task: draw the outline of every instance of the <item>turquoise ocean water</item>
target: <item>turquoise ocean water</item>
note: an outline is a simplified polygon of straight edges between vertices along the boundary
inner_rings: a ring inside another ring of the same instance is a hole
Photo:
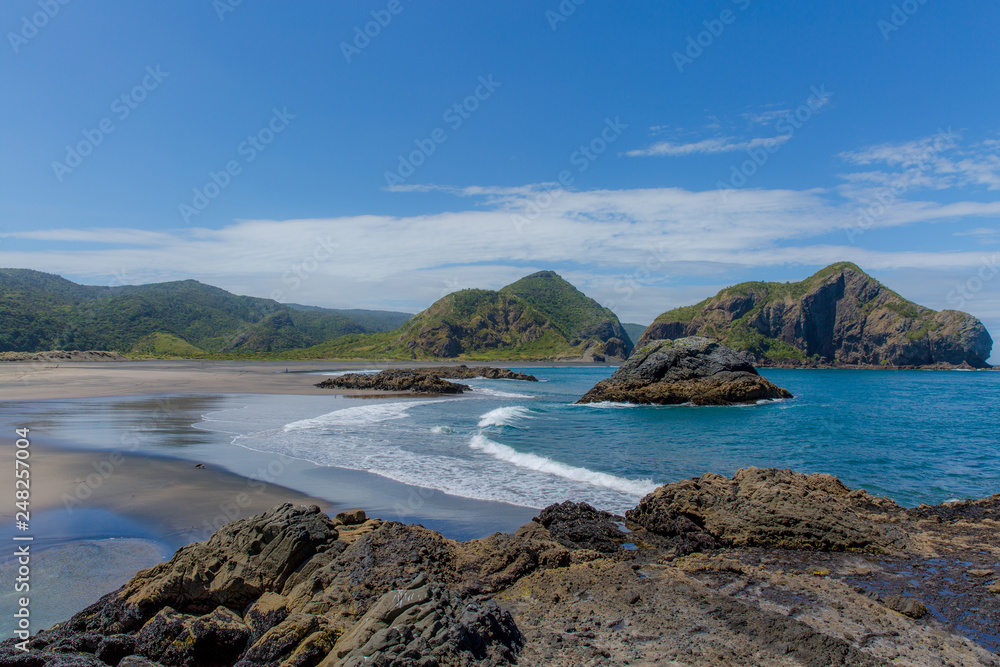
[[[729,475],[744,466],[775,467],[835,474],[852,487],[887,496],[907,506],[1000,493],[1000,373],[832,370],[765,370],[763,374],[795,395],[794,399],[737,407],[574,405],[575,400],[613,368],[522,368],[540,378],[538,383],[498,380],[472,380],[473,393],[456,399],[402,399],[382,401],[344,401],[327,413],[296,397],[234,398],[238,405],[206,413],[196,428],[226,433],[234,446],[287,455],[323,466],[337,466],[369,471],[401,482],[438,489],[458,496],[538,507],[570,498],[621,513],[658,485],[710,471]]]
[[[215,395],[123,397],[0,403],[0,425],[8,429],[29,424],[40,448],[47,441],[102,451],[120,449],[211,463],[250,477],[258,470],[281,470],[272,481],[330,501],[336,507],[362,506],[386,518],[419,522],[460,540],[518,527],[545,505],[570,499],[621,513],[658,485],[711,471],[728,475],[745,466],[776,467],[835,474],[849,486],[888,496],[907,506],[1000,493],[1000,373],[826,370],[765,370],[762,374],[793,392],[794,399],[736,407],[573,405],[575,400],[614,370],[608,367],[519,369],[537,375],[539,383],[480,379],[467,381],[475,391],[455,398],[361,399],[336,396]],[[58,509],[32,517],[38,535],[34,614],[40,628],[63,619],[128,579],[136,569],[157,563],[183,542],[125,518],[87,507],[70,515]],[[0,596],[0,614],[13,613],[13,592]],[[14,560],[0,558],[0,575],[12,577]]]

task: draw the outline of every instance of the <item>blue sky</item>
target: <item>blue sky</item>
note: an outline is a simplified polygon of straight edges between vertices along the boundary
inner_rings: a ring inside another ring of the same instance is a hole
[[[627,320],[647,323],[661,311],[700,300],[728,284],[748,279],[797,280],[834,261],[853,260],[892,288],[929,307],[966,309],[1000,332],[1000,123],[996,80],[1000,58],[1000,7],[986,3],[851,1],[833,4],[733,0],[693,3],[566,1],[486,3],[389,1],[266,3],[258,0],[161,3],[7,0],[0,9],[0,68],[7,100],[0,108],[0,265],[35,268],[87,283],[137,283],[192,277],[233,291],[319,305],[421,309],[447,292],[467,286],[498,287],[536,269],[555,269]]]

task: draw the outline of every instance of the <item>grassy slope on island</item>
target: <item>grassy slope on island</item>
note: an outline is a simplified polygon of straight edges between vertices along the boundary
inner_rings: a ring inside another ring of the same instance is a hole
[[[624,358],[631,349],[631,342],[613,313],[586,296],[553,272],[539,272],[499,290],[466,289],[447,295],[394,331],[364,335],[352,335],[308,349],[287,354],[296,357],[423,359],[458,358],[473,360],[578,358],[591,356]]]
[[[872,365],[920,365],[937,363],[983,365],[993,343],[984,327],[973,317],[957,311],[935,311],[911,302],[878,282],[851,262],[841,262],[828,266],[802,281],[791,283],[753,281],[734,285],[697,304],[674,309],[660,315],[647,330],[639,344],[651,339],[701,335],[716,338],[732,348],[749,351],[761,363]]]

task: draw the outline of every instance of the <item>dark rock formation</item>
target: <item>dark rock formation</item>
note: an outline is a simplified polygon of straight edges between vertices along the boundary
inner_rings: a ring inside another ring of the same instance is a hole
[[[670,404],[693,403],[697,405],[723,405],[752,402],[763,399],[792,398],[790,393],[761,377],[745,357],[722,345],[706,338],[693,337],[684,339],[647,341],[645,345],[636,348],[626,362],[609,378],[598,383],[580,399],[579,403],[614,401],[648,404]]]
[[[800,283],[749,282],[731,287],[696,305],[676,309],[658,316],[635,346],[639,348],[653,340],[699,335],[713,336],[731,347],[748,352],[758,365],[809,366],[822,365],[876,367],[985,367],[994,342],[981,322],[969,314],[952,310],[934,311],[909,301],[890,290],[850,262],[831,265]]]
[[[566,667],[643,664],[726,667],[738,665],[867,666],[951,664],[996,667],[1000,613],[995,564],[1000,561],[1000,497],[906,510],[886,499],[850,490],[832,476],[749,468],[730,479],[711,474],[658,488],[628,514],[630,534],[609,514],[582,503],[553,504],[516,532],[458,543],[423,527],[371,519],[354,510],[333,522],[316,508],[285,506],[225,526],[206,542],[182,547],[170,561],[140,572],[127,584],[65,622],[30,639],[25,653],[11,639],[0,643],[0,667],[274,667],[540,665]]]
[[[465,365],[447,366],[408,369],[409,371],[423,374],[434,375],[442,378],[463,379],[483,378],[490,379],[508,379],[534,382],[538,381],[533,375],[518,373],[509,369],[486,366],[469,367]]]
[[[561,504],[551,506],[543,510],[534,520],[546,528],[559,543],[572,549],[588,549],[604,553],[616,553],[621,551],[622,545],[629,538],[616,525],[613,515],[607,512],[597,510],[588,504],[566,501]]]
[[[417,371],[389,369],[375,374],[365,374],[351,373],[326,379],[315,386],[322,388],[332,388],[374,390],[393,392],[431,393],[436,394],[459,394],[471,389],[469,386],[451,382],[442,379],[436,375],[425,374]]]
[[[851,491],[835,477],[823,474],[806,475],[788,470],[751,468],[737,471],[732,479],[712,473],[660,487],[642,499],[638,506],[626,513],[627,519],[653,533],[670,539],[672,547],[680,554],[727,546],[785,548],[830,551],[863,550],[880,550],[905,545],[905,536],[897,531],[884,528],[870,520],[872,515],[903,510],[889,499],[873,497],[862,491]]]

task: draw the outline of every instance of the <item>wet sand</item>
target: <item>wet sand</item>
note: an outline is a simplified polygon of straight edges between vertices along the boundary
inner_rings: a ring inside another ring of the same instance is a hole
[[[31,512],[35,539],[43,543],[62,543],[84,538],[93,538],[107,529],[104,525],[108,513],[143,527],[147,537],[163,542],[172,548],[205,538],[226,522],[259,513],[285,502],[319,506],[325,511],[342,511],[334,503],[260,479],[256,480],[234,474],[214,465],[198,464],[181,459],[138,454],[117,450],[77,451],[55,447],[37,441],[32,444],[31,463]],[[6,526],[14,524],[12,505],[0,511],[0,521]],[[120,537],[129,537],[127,529]]]

